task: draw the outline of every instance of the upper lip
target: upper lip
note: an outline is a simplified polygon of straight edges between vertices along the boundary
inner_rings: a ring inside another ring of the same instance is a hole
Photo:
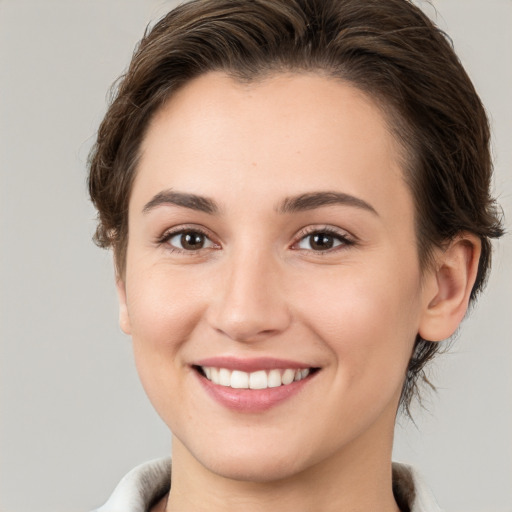
[[[310,364],[290,360],[268,357],[246,358],[242,358],[230,356],[218,356],[203,359],[193,362],[192,366],[224,368],[231,370],[238,370],[248,372],[252,372],[261,370],[282,369],[305,369],[315,367]]]

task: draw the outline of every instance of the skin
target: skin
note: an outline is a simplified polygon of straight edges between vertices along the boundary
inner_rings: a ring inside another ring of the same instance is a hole
[[[220,73],[209,73],[192,81],[174,95],[153,119],[141,148],[141,158],[130,201],[126,273],[118,281],[121,328],[132,336],[137,370],[151,402],[173,433],[173,491],[157,506],[168,511],[263,510],[362,510],[398,511],[391,489],[391,455],[395,417],[406,368],[417,332],[432,341],[450,336],[464,316],[479,257],[478,240],[465,233],[437,254],[434,268],[420,270],[414,227],[414,201],[403,179],[401,153],[380,110],[365,94],[345,83],[313,74],[278,75],[253,84],[241,84]],[[280,404],[257,414],[233,411],[221,405],[205,393],[191,364],[201,358],[226,355],[246,358],[262,356],[290,359],[321,369],[298,393]],[[353,201],[322,205],[302,211],[281,211],[285,199],[321,191],[351,195],[369,207]],[[210,198],[219,208],[215,214],[167,202],[156,204],[155,197],[170,190]],[[205,232],[205,246],[195,250],[180,249],[180,235],[163,241],[165,233],[185,229]],[[312,247],[310,233],[332,230],[334,247],[324,251]]]

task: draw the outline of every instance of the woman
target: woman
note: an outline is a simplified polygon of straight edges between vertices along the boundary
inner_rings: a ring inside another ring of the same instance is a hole
[[[411,467],[390,464],[394,425],[399,405],[407,412],[426,364],[438,351],[438,342],[452,336],[484,282],[490,265],[490,239],[502,233],[489,188],[491,174],[488,121],[476,92],[443,34],[416,8],[405,0],[374,1],[346,0],[201,0],[183,5],[166,16],[142,40],[100,128],[90,163],[90,193],[99,214],[96,242],[114,250],[122,330],[132,336],[138,372],[150,400],[173,434],[171,491],[169,460],[146,464],[127,476],[101,511],[270,510],[330,510],[437,511],[435,502]]]

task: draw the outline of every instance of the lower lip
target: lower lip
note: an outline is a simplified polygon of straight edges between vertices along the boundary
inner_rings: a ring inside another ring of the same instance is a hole
[[[311,374],[302,380],[293,382],[287,385],[282,385],[278,387],[257,390],[247,389],[238,389],[215,384],[203,376],[197,373],[199,381],[208,394],[216,401],[227,408],[240,412],[244,412],[253,413],[265,411],[289,399],[299,392],[303,387],[309,383],[311,379],[315,374]]]

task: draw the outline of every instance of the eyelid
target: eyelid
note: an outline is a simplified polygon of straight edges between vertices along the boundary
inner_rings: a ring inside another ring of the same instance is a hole
[[[295,236],[290,248],[293,250],[301,250],[311,252],[318,254],[331,253],[344,248],[355,245],[358,241],[356,237],[347,231],[343,229],[329,225],[312,225],[301,229]],[[171,227],[165,230],[155,241],[157,245],[161,245],[167,244],[166,248],[171,251],[185,253],[191,255],[201,252],[201,248],[196,251],[185,250],[175,247],[167,243],[172,237],[188,231],[200,233],[210,240],[214,245],[213,249],[220,249],[222,247],[209,230],[200,225],[194,224],[185,224]],[[330,249],[323,251],[315,251],[304,249],[298,249],[297,246],[302,239],[316,233],[324,233],[337,238],[342,241],[342,244]],[[203,248],[209,251],[213,247]]]
[[[294,238],[291,248],[295,250],[303,250],[316,253],[317,254],[322,254],[335,252],[344,248],[355,245],[357,242],[357,238],[345,230],[329,225],[314,225],[312,226],[308,226],[300,230]],[[295,247],[305,238],[316,233],[322,233],[330,235],[339,239],[344,243],[331,249],[323,251],[315,251],[304,249],[299,249]]]
[[[188,255],[192,255],[201,251],[201,248],[196,251],[181,249],[166,243],[172,238],[177,235],[187,232],[196,232],[203,235],[210,240],[214,246],[214,250],[220,248],[221,246],[212,235],[210,231],[199,225],[191,224],[185,224],[172,227],[165,230],[162,235],[158,236],[155,242],[158,245],[162,245],[167,244],[166,249],[172,252],[185,253]],[[204,248],[202,248],[207,250],[212,249],[212,247]]]

